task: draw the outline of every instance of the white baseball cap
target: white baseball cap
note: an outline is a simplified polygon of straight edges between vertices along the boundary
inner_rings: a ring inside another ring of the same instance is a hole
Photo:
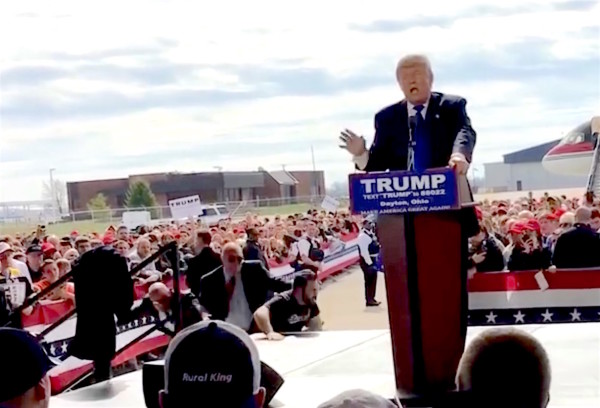
[[[0,242],[0,254],[2,254],[8,251],[14,252],[11,246],[8,243],[4,242]]]

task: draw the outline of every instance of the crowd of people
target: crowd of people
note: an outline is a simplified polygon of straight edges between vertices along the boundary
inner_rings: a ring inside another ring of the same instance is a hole
[[[64,238],[48,234],[41,225],[34,233],[0,237],[0,298],[9,314],[27,296],[43,290],[69,271],[87,254],[98,248],[111,247],[125,259],[129,271],[143,262],[162,246],[176,240],[181,269],[190,290],[179,296],[185,330],[177,336],[217,336],[220,342],[227,338],[236,338],[246,345],[245,333],[264,332],[267,339],[282,339],[280,332],[322,329],[317,302],[317,275],[326,250],[334,252],[344,247],[345,238],[363,235],[376,239],[369,222],[346,212],[332,213],[313,210],[306,213],[283,217],[260,217],[250,213],[239,221],[224,220],[213,226],[205,226],[193,221],[138,227],[134,232],[123,226],[109,227],[102,233],[79,234],[76,230]],[[477,208],[481,232],[470,240],[471,274],[507,270],[514,271],[559,268],[600,267],[600,234],[600,212],[593,203],[560,197],[546,196],[538,200],[527,198],[514,201],[484,201]],[[550,374],[546,355],[541,345],[532,338],[516,332],[484,335],[480,343],[474,342],[464,354],[457,378],[457,388],[473,389],[473,376],[485,357],[484,348],[497,347],[496,356],[519,352],[536,352],[532,367],[527,367],[528,380],[541,394],[530,393],[543,407],[547,403]],[[139,269],[134,278],[138,285],[147,286],[147,294],[131,311],[129,319],[150,315],[160,320],[170,319],[174,308],[174,292],[162,282],[172,274],[174,258],[163,255]],[[254,375],[250,377],[252,386],[241,394],[232,392],[231,397],[253,398],[261,407],[265,392],[257,384],[257,369],[252,357]],[[386,407],[384,400],[374,395],[350,391],[322,406],[337,406],[348,399],[377,401]],[[44,296],[49,300],[75,300],[73,282],[66,282]],[[271,276],[268,269],[287,264],[298,272],[293,282],[285,282]],[[170,383],[163,392],[163,406],[171,406],[168,401],[178,399],[186,393]],[[176,347],[185,347],[185,342],[181,341],[166,350],[167,363],[186,370],[176,358]],[[228,361],[224,356],[232,351],[223,346],[222,354],[216,353],[215,367]],[[361,267],[370,268],[368,256],[361,256]],[[217,326],[210,326],[208,319],[224,321]],[[188,349],[185,360],[195,364]],[[499,365],[497,360],[484,362],[489,366]],[[41,383],[27,383],[35,390]],[[369,241],[361,244],[359,238],[359,247],[368,247]],[[38,394],[29,394],[25,397],[37,398]]]
[[[314,210],[305,213],[285,216],[262,217],[249,213],[239,220],[220,220],[217,225],[207,226],[193,220],[158,224],[154,226],[140,226],[133,231],[124,226],[110,226],[103,232],[80,233],[75,230],[63,238],[47,232],[46,227],[40,224],[34,232],[0,236],[0,288],[3,294],[0,299],[3,303],[1,312],[7,315],[33,293],[41,291],[70,271],[83,254],[100,247],[111,247],[124,257],[130,270],[155,253],[159,247],[176,240],[179,253],[179,268],[194,296],[201,300],[200,284],[203,277],[223,264],[224,248],[240,248],[239,258],[248,261],[259,261],[266,270],[288,264],[296,271],[307,271],[318,272],[326,250],[330,253],[342,249],[346,238],[357,234],[362,219],[343,211],[336,213]],[[167,279],[173,272],[172,260],[164,254],[138,270],[133,277],[137,285],[149,289],[150,285]],[[73,282],[67,282],[44,296],[44,300],[75,300]],[[166,293],[164,289],[155,287],[153,293]],[[24,313],[32,312],[30,307]]]
[[[600,208],[597,203],[584,199],[561,197],[553,197],[546,194],[538,200],[528,197],[513,201],[507,200],[483,201],[476,211],[480,220],[480,232],[470,240],[470,248],[471,274],[479,272],[537,270],[559,268],[585,268],[600,267]]]
[[[160,246],[176,240],[180,255],[180,268],[192,293],[199,299],[201,295],[200,285],[203,277],[221,265],[223,248],[232,242],[241,249],[240,257],[247,261],[259,260],[266,270],[289,264],[295,271],[306,270],[318,272],[326,250],[331,253],[343,248],[348,237],[358,237],[363,272],[373,270],[367,248],[369,239],[376,240],[370,224],[362,218],[343,211],[336,213],[314,210],[305,213],[286,216],[261,217],[250,213],[235,221],[223,220],[212,226],[204,226],[193,220],[138,227],[133,231],[124,226],[110,226],[104,231],[81,234],[75,231],[62,238],[47,232],[45,226],[39,226],[34,232],[0,236],[0,281],[2,313],[15,308],[28,296],[44,289],[68,272],[81,255],[95,248],[109,245],[125,258],[130,270],[158,250]],[[545,196],[539,199],[526,197],[512,201],[508,200],[483,201],[476,209],[480,222],[480,233],[470,239],[469,251],[470,274],[486,272],[536,270],[544,269],[600,267],[600,209],[597,204],[583,199]],[[171,259],[164,255],[146,265],[133,276],[137,284],[146,286],[162,281],[172,273]],[[67,282],[45,295],[44,300],[75,300],[72,282]],[[366,278],[372,275],[365,272],[367,305],[377,305],[373,295],[374,285]],[[367,239],[366,246],[361,238]]]

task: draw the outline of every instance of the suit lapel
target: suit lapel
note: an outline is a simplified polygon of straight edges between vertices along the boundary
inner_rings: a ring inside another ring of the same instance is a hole
[[[425,120],[426,125],[428,129],[428,134],[433,137],[435,137],[436,126],[439,119],[440,96],[436,93],[431,93],[430,100],[427,109]]]
[[[226,282],[225,277],[224,268],[222,265],[219,270],[217,275],[219,284],[219,288],[221,288],[220,292],[221,292],[218,298],[223,299],[221,307],[223,308],[225,318],[229,312],[229,298],[226,286]]]
[[[400,135],[404,137],[405,134],[408,140],[408,131],[409,127],[408,122],[408,113],[407,102],[404,98],[398,105],[398,118],[400,131]]]
[[[407,101],[404,99],[397,104],[396,105],[396,112],[395,117],[397,128],[398,133],[396,136],[397,149],[401,152],[406,150],[407,145],[409,138],[409,131],[408,114]]]
[[[251,311],[254,311],[252,307],[253,303],[253,294],[254,286],[251,285],[258,283],[256,281],[257,276],[251,269],[251,264],[242,263],[241,273],[241,277],[244,293],[249,306]]]

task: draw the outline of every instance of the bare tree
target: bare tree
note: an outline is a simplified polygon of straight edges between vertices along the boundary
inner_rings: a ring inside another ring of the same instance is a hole
[[[332,197],[337,198],[339,198],[348,197],[349,193],[349,190],[347,181],[337,181],[333,183],[327,188],[327,194]]]
[[[55,206],[61,215],[66,212],[68,206],[67,201],[67,192],[66,183],[65,183],[58,179],[54,179],[54,190],[48,181],[43,181],[43,198],[51,202],[53,206]]]

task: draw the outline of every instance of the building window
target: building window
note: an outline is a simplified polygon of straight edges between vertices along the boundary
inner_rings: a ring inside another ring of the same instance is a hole
[[[517,191],[522,191],[522,182],[521,180],[517,180],[516,183],[516,187]]]

